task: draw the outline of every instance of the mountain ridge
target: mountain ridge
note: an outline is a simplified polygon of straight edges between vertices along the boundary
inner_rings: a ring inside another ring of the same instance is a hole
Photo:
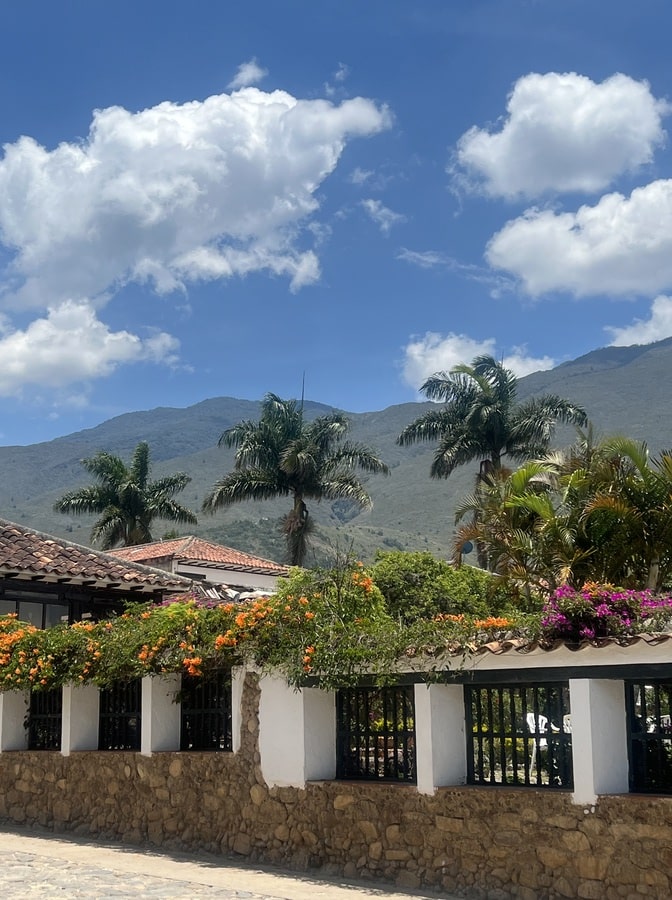
[[[140,439],[150,443],[154,476],[184,470],[193,480],[178,499],[199,514],[199,525],[189,531],[250,552],[281,560],[284,547],[277,534],[276,519],[286,511],[287,501],[240,504],[209,517],[199,513],[203,498],[217,479],[234,467],[233,451],[216,446],[222,432],[240,420],[258,418],[259,402],[214,396],[187,407],[160,406],[154,409],[123,413],[93,427],[41,443],[0,447],[0,516],[49,533],[89,543],[90,518],[54,514],[52,505],[61,494],[89,481],[80,461],[102,448],[128,459]],[[431,481],[429,471],[434,445],[430,443],[401,448],[395,440],[405,425],[434,405],[428,402],[406,402],[370,412],[346,414],[351,422],[351,437],[376,449],[391,468],[391,477],[373,476],[366,483],[375,503],[373,509],[357,512],[339,503],[312,504],[311,510],[318,525],[319,562],[332,546],[345,547],[352,540],[355,551],[369,559],[377,548],[427,549],[448,557],[454,526],[454,508],[457,500],[472,489],[475,467],[464,466],[445,481]],[[584,406],[598,433],[622,433],[647,442],[654,451],[672,444],[669,422],[672,357],[672,337],[654,344],[601,348],[551,369],[519,379],[519,399],[550,391]],[[334,408],[316,401],[306,401],[305,408],[311,418]],[[572,429],[559,429],[554,445],[563,446],[574,438]],[[155,536],[173,527],[160,523]]]

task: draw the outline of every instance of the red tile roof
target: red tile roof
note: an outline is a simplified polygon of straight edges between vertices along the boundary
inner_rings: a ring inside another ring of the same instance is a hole
[[[192,585],[190,579],[143,565],[130,565],[111,555],[29,529],[21,525],[0,519],[0,578],[12,578],[59,583],[83,584],[111,590],[157,593],[167,590],[174,591],[188,591]]]
[[[641,643],[654,646],[672,639],[672,634],[666,633],[642,633],[637,635],[604,637],[593,639],[583,639],[579,642],[568,642],[562,639],[540,641],[523,638],[512,638],[482,644],[475,648],[474,653],[500,655],[508,653],[517,653],[523,655],[539,650],[549,653],[564,647],[573,652],[580,651],[590,647],[601,648],[617,645],[627,647]]]
[[[117,549],[113,551],[120,558],[135,562],[145,562],[157,560],[175,559],[183,563],[202,564],[238,571],[246,571],[258,574],[283,575],[287,573],[287,567],[272,561],[258,557],[193,536],[185,536],[176,539]]]

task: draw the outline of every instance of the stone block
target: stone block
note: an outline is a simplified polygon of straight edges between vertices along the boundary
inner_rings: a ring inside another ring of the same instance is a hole
[[[605,895],[604,890],[604,886],[603,882],[591,880],[592,881],[585,881],[580,883],[577,890],[577,896],[583,900],[603,900]]]
[[[246,834],[242,833],[238,833],[235,837],[232,848],[235,853],[246,856],[250,854],[252,848],[250,837]]]
[[[371,842],[378,838],[379,834],[377,826],[373,822],[366,820],[356,822],[358,828],[362,833],[367,842]]]
[[[574,865],[580,878],[585,879],[589,879],[602,880],[606,875],[609,869],[610,856],[606,855],[595,856],[590,854],[579,853],[574,857]]]

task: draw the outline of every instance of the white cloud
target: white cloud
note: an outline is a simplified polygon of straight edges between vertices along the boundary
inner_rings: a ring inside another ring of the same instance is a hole
[[[104,324],[98,320],[92,307],[85,302],[67,301],[58,307],[50,309],[46,317],[34,320],[25,330],[5,332],[0,339],[0,396],[14,395],[27,385],[47,385],[53,389],[62,388],[69,384],[109,376],[118,365],[146,360],[171,364],[175,361],[179,343],[176,339],[166,333],[157,333],[145,341],[127,331],[113,332]]]
[[[353,98],[337,105],[324,100],[301,100],[279,90],[268,94],[253,87],[180,105],[168,102],[134,114],[117,106],[95,112],[88,138],[49,150],[27,136],[5,146],[0,163],[0,241],[12,259],[0,276],[0,346],[11,351],[11,366],[0,377],[0,392],[22,382],[50,387],[107,374],[118,364],[139,359],[163,359],[173,338],[152,338],[144,342],[128,332],[110,333],[93,315],[130,282],[146,283],[161,295],[179,291],[181,304],[190,281],[233,278],[260,271],[288,279],[292,291],[319,280],[320,268],[316,249],[325,236],[314,216],[319,207],[317,193],[352,137],[372,135],[390,126],[390,114],[365,98]],[[72,309],[87,310],[91,317],[80,327],[101,346],[98,355],[74,354],[67,365],[59,348],[50,346],[44,335],[58,332],[62,348],[74,346],[58,323]],[[8,314],[32,309],[50,312],[22,330],[14,330]],[[36,365],[26,365],[30,346],[37,347]]]
[[[478,341],[465,335],[450,333],[446,336],[433,332],[427,332],[423,337],[412,339],[404,349],[403,376],[405,382],[417,390],[428,377],[439,371],[447,371],[459,364],[469,364],[476,356],[484,354],[496,356],[496,342],[494,338]],[[549,357],[534,358],[526,354],[526,347],[517,347],[502,358],[502,363],[520,377],[534,372],[552,368],[557,363]]]
[[[618,73],[600,83],[575,73],[528,74],[516,82],[507,104],[507,114],[498,132],[473,127],[459,139],[454,174],[463,187],[481,190],[489,195],[509,198],[538,196],[549,191],[595,192],[605,188],[621,173],[635,170],[651,161],[654,150],[664,142],[665,133],[660,122],[672,110],[668,103],[653,96],[648,83]]]
[[[350,67],[340,61],[336,70],[333,75],[334,80],[338,82],[342,82],[346,80],[350,73]]]
[[[612,336],[610,346],[628,346],[636,344],[646,344],[656,342],[672,336],[672,297],[661,295],[654,299],[651,306],[649,319],[636,319],[628,326],[620,327],[606,326],[605,330]]]
[[[237,258],[221,269],[220,278],[258,269],[283,270],[296,285],[311,280],[295,274],[316,269],[315,257],[295,248],[297,233],[319,206],[315,194],[324,179],[334,170],[349,137],[373,134],[389,126],[389,114],[366,99],[357,98],[335,105],[323,100],[301,101],[282,91],[267,93],[251,87],[230,95],[224,94],[181,105],[167,102],[135,114],[118,107],[97,111],[87,141],[62,144],[50,152],[26,136],[7,146],[0,164],[0,240],[17,252],[3,286],[16,303],[43,307],[75,296],[96,299],[132,280],[151,281],[159,292],[181,288],[185,272],[199,278],[192,261],[186,270],[183,261],[205,251]]]
[[[236,90],[256,84],[268,75],[268,70],[260,67],[255,57],[252,59],[240,65],[235,76],[229,83],[227,87],[232,90]]]
[[[491,297],[498,300],[503,294],[513,292],[517,286],[515,280],[506,276],[494,273],[488,268],[468,263],[462,263],[454,258],[440,251],[431,250],[423,251],[415,251],[402,247],[397,254],[397,259],[426,270],[437,269],[444,269],[456,273],[467,280],[473,281],[483,285],[488,289]]]
[[[365,183],[374,176],[374,172],[370,170],[365,170],[359,167],[357,167],[349,174],[348,179],[352,184],[361,185]]]
[[[552,291],[567,291],[578,297],[589,295],[653,295],[672,286],[672,180],[659,180],[634,190],[628,198],[616,192],[603,196],[595,206],[583,206],[575,213],[557,213],[551,210],[530,209],[523,216],[509,222],[490,240],[485,257],[491,266],[508,271],[520,279],[525,290],[533,296]]]
[[[430,250],[426,251],[414,251],[407,248],[401,248],[397,255],[397,258],[423,269],[442,268],[453,268],[454,260],[443,253],[439,251]]]
[[[369,216],[379,227],[382,233],[387,235],[393,226],[406,221],[406,217],[402,214],[397,213],[382,204],[382,202],[374,199],[361,200],[361,205],[365,210]]]

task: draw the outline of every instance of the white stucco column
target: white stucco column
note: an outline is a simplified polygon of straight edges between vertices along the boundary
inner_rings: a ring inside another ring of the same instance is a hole
[[[571,708],[572,748],[574,783],[573,802],[580,805],[594,804],[600,794],[628,793],[628,754],[624,683],[619,680],[593,679],[570,679],[569,684]]]
[[[100,696],[98,687],[94,684],[78,685],[68,684],[63,687],[62,702],[62,725],[61,754],[68,757],[71,752],[94,750],[98,750]]]
[[[465,784],[467,774],[466,757],[464,691],[462,685],[415,684],[415,724],[417,787],[420,793],[433,794],[438,786]]]
[[[237,753],[240,749],[241,743],[242,711],[242,700],[244,681],[246,672],[245,668],[240,666],[232,668],[231,673],[231,703],[232,751]]]
[[[181,709],[175,698],[180,689],[181,681],[179,674],[162,676],[144,676],[142,681],[141,746],[141,754],[148,756],[157,751],[174,751],[180,749]]]
[[[10,691],[0,693],[0,751],[25,750],[28,746],[28,729],[24,726],[29,707],[30,695],[28,691]]]
[[[294,689],[284,679],[267,675],[260,678],[259,729],[259,745],[262,773],[268,785],[303,787],[307,781],[334,779],[336,770],[335,693],[314,688]]]

